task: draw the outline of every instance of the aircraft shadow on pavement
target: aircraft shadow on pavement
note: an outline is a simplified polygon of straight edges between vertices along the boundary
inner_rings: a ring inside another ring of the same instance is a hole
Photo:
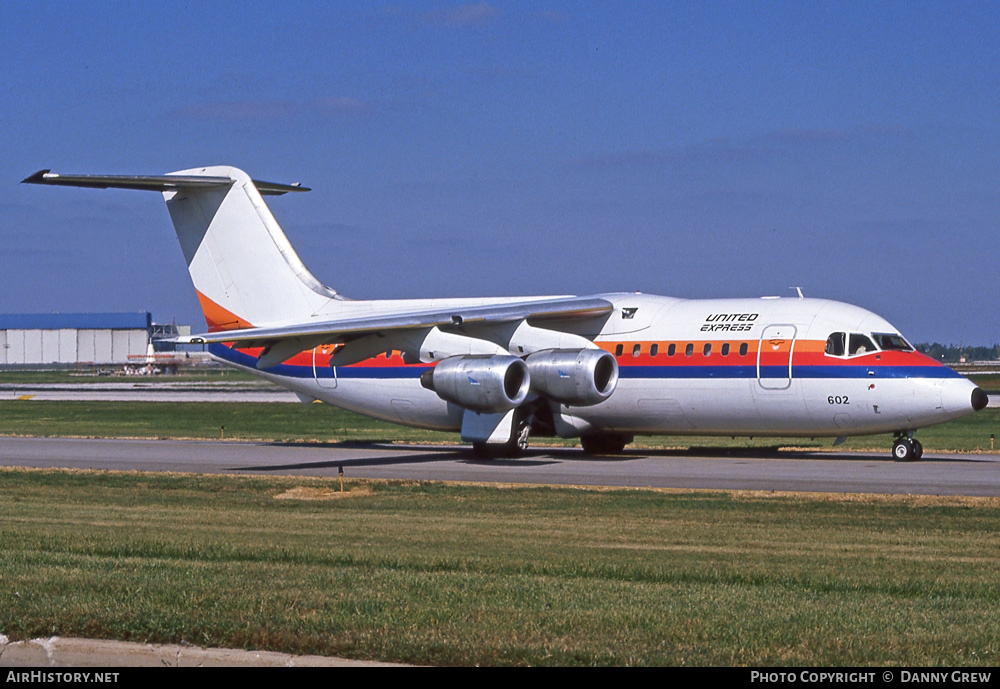
[[[414,457],[428,461],[437,461],[444,459],[472,464],[504,466],[518,466],[551,464],[555,461],[542,461],[546,457],[555,460],[596,461],[600,462],[619,461],[630,461],[649,454],[641,451],[626,451],[612,455],[586,455],[577,447],[551,446],[530,446],[520,457],[486,459],[475,456],[468,445],[440,445],[400,444],[388,439],[375,439],[368,441],[309,442],[271,442],[265,444],[277,447],[293,447],[367,450],[372,451],[414,451],[414,455],[401,458],[403,462],[420,461]],[[432,455],[429,450],[440,451]]]
[[[886,453],[823,452],[760,447],[746,448],[695,447],[676,449],[628,449],[612,455],[587,455],[573,447],[530,447],[521,457],[484,459],[474,455],[468,446],[437,446],[396,444],[389,441],[375,440],[366,442],[274,442],[265,444],[278,447],[341,450],[355,449],[363,453],[391,451],[392,455],[350,457],[350,458],[239,467],[230,467],[232,471],[258,472],[300,470],[326,470],[341,467],[371,467],[442,462],[458,462],[466,465],[505,468],[544,466],[569,461],[607,464],[635,461],[644,458],[710,458],[803,460],[807,461],[826,460],[857,462],[898,462]],[[990,461],[960,455],[952,457],[927,457],[922,462],[947,462],[951,463]]]
[[[321,443],[275,442],[267,445],[282,447],[302,447],[314,449],[327,448],[341,450],[355,449],[366,452],[377,452],[392,451],[393,455],[387,456],[357,457],[294,463],[236,467],[230,467],[231,471],[278,471],[320,469],[334,469],[340,467],[369,467],[440,462],[444,461],[475,465],[504,467],[513,466],[538,466],[556,463],[552,460],[547,461],[536,459],[532,459],[530,455],[520,459],[484,459],[474,456],[470,448],[461,446],[449,447],[403,445],[377,442]]]

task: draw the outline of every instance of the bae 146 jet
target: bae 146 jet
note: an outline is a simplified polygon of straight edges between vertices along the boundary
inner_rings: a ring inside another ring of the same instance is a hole
[[[719,299],[692,300],[635,293],[475,299],[351,300],[318,280],[302,263],[262,197],[309,190],[304,187],[256,181],[237,168],[216,165],[157,176],[59,175],[43,169],[24,183],[162,191],[207,323],[207,332],[184,340],[207,345],[212,357],[293,390],[303,401],[318,400],[383,420],[416,427],[459,432],[480,456],[513,456],[526,447],[530,436],[579,437],[584,451],[598,454],[619,452],[637,435],[789,436],[846,438],[854,435],[893,433],[892,455],[899,460],[920,459],[923,447],[912,435],[916,429],[962,417],[987,406],[987,394],[956,372],[915,350],[889,322],[865,309],[835,301],[805,298]]]

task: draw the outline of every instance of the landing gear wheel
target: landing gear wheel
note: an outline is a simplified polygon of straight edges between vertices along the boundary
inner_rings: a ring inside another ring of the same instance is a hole
[[[911,439],[912,444],[914,453],[913,456],[913,460],[917,461],[921,459],[923,454],[923,449],[922,445],[919,441],[915,439]]]
[[[521,454],[529,447],[529,439],[531,428],[530,423],[523,423],[520,431],[514,441],[516,454]]]
[[[913,442],[908,438],[897,438],[893,446],[892,451],[893,457],[897,460],[907,462],[917,460],[916,451]]]
[[[589,455],[611,455],[621,453],[625,447],[632,439],[628,436],[617,434],[595,434],[591,435],[586,435],[581,437],[581,443],[584,452]]]

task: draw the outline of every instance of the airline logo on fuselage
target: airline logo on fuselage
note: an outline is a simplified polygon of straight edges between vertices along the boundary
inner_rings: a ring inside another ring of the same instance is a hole
[[[745,332],[751,330],[755,323],[759,315],[758,313],[721,313],[719,314],[711,314],[706,317],[705,322],[700,329],[703,332],[727,331],[730,332]]]

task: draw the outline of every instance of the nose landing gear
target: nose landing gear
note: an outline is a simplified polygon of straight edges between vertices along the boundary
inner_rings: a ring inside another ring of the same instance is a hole
[[[899,461],[916,461],[922,458],[923,450],[922,444],[912,437],[912,431],[909,432],[897,434],[893,444],[892,453],[893,457]]]

